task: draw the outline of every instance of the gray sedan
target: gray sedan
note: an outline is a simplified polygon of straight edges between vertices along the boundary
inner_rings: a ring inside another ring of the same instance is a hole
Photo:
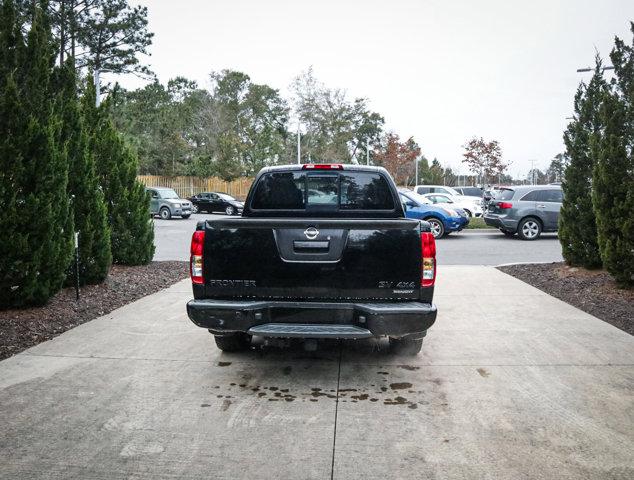
[[[501,189],[494,199],[490,202],[488,210],[484,216],[485,224],[498,228],[503,233],[508,236],[518,235],[522,240],[535,240],[544,232],[552,232],[557,231],[559,214],[563,198],[563,193],[559,185],[535,185],[533,186],[520,186]]]

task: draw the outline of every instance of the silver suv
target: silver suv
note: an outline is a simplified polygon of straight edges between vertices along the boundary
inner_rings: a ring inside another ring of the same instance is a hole
[[[173,216],[180,216],[184,219],[189,218],[192,212],[192,205],[190,201],[186,199],[181,199],[173,189],[164,187],[151,187],[146,189],[150,194],[150,210],[152,215],[159,215],[161,219],[168,220]]]
[[[486,224],[497,228],[509,237],[517,234],[522,240],[535,240],[544,232],[552,232],[557,231],[559,214],[563,198],[563,193],[561,187],[556,185],[535,185],[533,186],[520,186],[501,189],[490,203],[487,213],[485,213],[484,218]]]

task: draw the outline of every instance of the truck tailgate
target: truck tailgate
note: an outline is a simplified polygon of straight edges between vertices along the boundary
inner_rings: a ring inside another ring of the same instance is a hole
[[[205,222],[204,259],[204,297],[212,298],[302,299],[306,301],[330,299],[341,300],[375,299],[400,300],[417,300],[420,294],[421,256],[420,223],[416,220],[404,219],[340,219],[228,218]]]

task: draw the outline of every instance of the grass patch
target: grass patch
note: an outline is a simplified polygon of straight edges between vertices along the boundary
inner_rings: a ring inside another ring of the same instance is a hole
[[[495,227],[490,226],[485,223],[483,218],[479,217],[471,217],[468,225],[465,229],[478,229],[482,228],[489,229],[495,229]]]

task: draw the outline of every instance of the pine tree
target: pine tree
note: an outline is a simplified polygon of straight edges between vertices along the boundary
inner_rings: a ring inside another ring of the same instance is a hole
[[[3,214],[2,227],[7,227],[1,235],[13,244],[3,265],[2,279],[3,285],[2,306],[17,306],[44,303],[61,288],[72,250],[72,216],[69,212],[69,203],[66,190],[68,169],[65,153],[58,143],[60,123],[54,110],[50,80],[52,68],[52,55],[50,33],[45,9],[39,4],[33,7],[33,17],[25,49],[16,62],[12,73],[6,74],[2,103],[3,162],[10,162],[15,158],[15,164],[4,165],[2,183],[15,190],[14,197],[9,196],[9,213]],[[6,42],[5,28],[3,24],[2,38]],[[3,62],[12,56],[4,54]],[[3,137],[8,129],[9,137]],[[7,73],[6,63],[2,70]],[[2,19],[10,17],[8,12]]]
[[[614,277],[619,285],[630,288],[634,286],[634,99],[634,43],[630,47],[617,37],[615,47],[610,56],[615,69],[615,77],[610,90],[604,92],[600,113],[603,129],[593,137],[592,146],[596,156],[593,178],[593,204],[597,219],[598,242],[604,266]],[[631,28],[634,35],[634,23]]]
[[[601,128],[598,116],[602,93],[606,89],[606,84],[602,76],[601,63],[597,58],[597,66],[589,85],[580,84],[574,100],[575,120],[570,123],[564,134],[566,153],[570,160],[565,170],[562,185],[564,197],[560,213],[558,237],[562,247],[562,254],[567,264],[589,268],[598,268],[602,265],[598,245],[596,220],[592,205],[592,176],[594,160],[590,150],[590,137]]]
[[[61,138],[65,145],[69,166],[68,196],[71,200],[74,222],[74,231],[79,233],[79,284],[92,284],[101,282],[107,277],[112,260],[110,238],[110,230],[107,223],[107,210],[95,170],[94,158],[88,143],[88,136],[83,126],[83,121],[77,96],[77,84],[72,57],[59,70],[57,81],[58,104],[61,111],[62,123]],[[68,270],[68,281],[74,285],[76,272],[73,259]]]
[[[95,156],[97,171],[106,202],[111,232],[112,259],[114,263],[130,265],[148,264],[154,255],[154,231],[149,209],[149,197],[143,185],[136,180],[138,165],[138,159],[116,130],[108,114],[109,105],[107,101],[99,107],[95,107],[95,87],[89,82],[82,103],[85,121],[90,130],[90,144]]]

